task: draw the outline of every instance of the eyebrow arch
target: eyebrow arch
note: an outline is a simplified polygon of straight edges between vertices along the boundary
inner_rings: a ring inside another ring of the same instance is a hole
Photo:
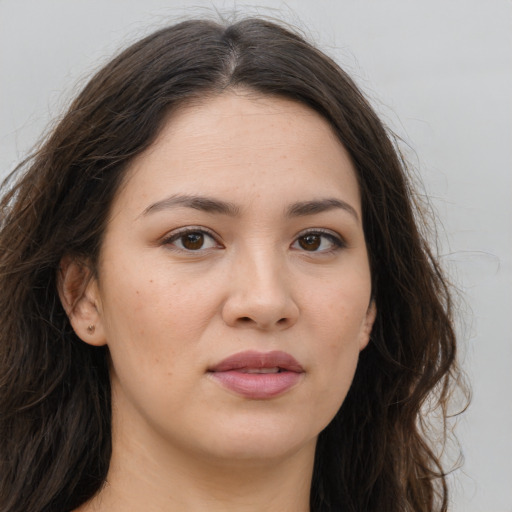
[[[296,217],[312,215],[335,209],[341,209],[347,212],[359,222],[359,216],[355,209],[348,203],[342,200],[335,198],[324,198],[326,199],[298,202],[293,204],[287,209],[286,214],[289,217]]]
[[[186,207],[210,213],[216,213],[231,216],[237,216],[241,213],[239,207],[232,203],[219,200],[207,197],[188,195],[174,195],[154,203],[147,207],[142,213],[143,216],[156,212],[176,207]]]

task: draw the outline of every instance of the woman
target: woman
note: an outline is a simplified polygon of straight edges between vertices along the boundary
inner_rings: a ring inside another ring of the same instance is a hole
[[[267,21],[248,19],[227,27],[208,21],[189,21],[158,31],[124,51],[92,79],[39,150],[12,175],[2,203],[0,322],[1,326],[1,506],[3,511],[232,510],[349,511],[447,511],[447,485],[437,449],[429,443],[421,406],[438,407],[444,420],[451,385],[457,374],[448,285],[416,224],[414,201],[400,156],[382,125],[351,79],[327,57],[289,30]]]

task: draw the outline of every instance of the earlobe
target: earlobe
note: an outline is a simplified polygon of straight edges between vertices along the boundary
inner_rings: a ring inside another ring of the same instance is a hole
[[[96,280],[90,267],[83,261],[68,255],[60,261],[57,279],[57,286],[61,302],[73,329],[79,338],[90,345],[101,346],[106,344],[102,321],[99,292]]]
[[[367,310],[363,326],[361,333],[360,344],[360,352],[368,345],[370,338],[372,329],[376,318],[377,312],[376,304],[374,300],[372,300]]]

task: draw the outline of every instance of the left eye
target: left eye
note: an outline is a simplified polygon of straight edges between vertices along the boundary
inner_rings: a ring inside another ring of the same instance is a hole
[[[186,251],[196,251],[208,249],[216,247],[218,245],[215,239],[209,234],[200,230],[190,230],[188,231],[176,233],[166,240],[166,244],[175,246],[177,248]]]
[[[323,252],[332,250],[343,246],[343,243],[341,239],[333,234],[318,232],[309,232],[298,237],[296,241],[292,245],[293,248],[303,250],[309,252]]]

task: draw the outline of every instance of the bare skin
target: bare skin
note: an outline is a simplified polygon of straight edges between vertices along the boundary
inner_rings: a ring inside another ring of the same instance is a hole
[[[246,91],[232,91],[173,114],[152,147],[134,161],[115,199],[101,251],[97,278],[91,279],[78,297],[76,282],[83,271],[76,262],[64,262],[60,294],[76,333],[85,342],[95,346],[108,345],[112,357],[113,453],[105,487],[78,512],[195,512],[308,511],[316,439],[341,406],[352,381],[360,351],[366,346],[375,316],[357,180],[350,159],[325,120],[305,106],[283,99],[262,97]],[[243,351],[286,353],[295,359],[301,368],[293,385],[275,394],[257,398],[225,385],[213,369],[219,362]]]

